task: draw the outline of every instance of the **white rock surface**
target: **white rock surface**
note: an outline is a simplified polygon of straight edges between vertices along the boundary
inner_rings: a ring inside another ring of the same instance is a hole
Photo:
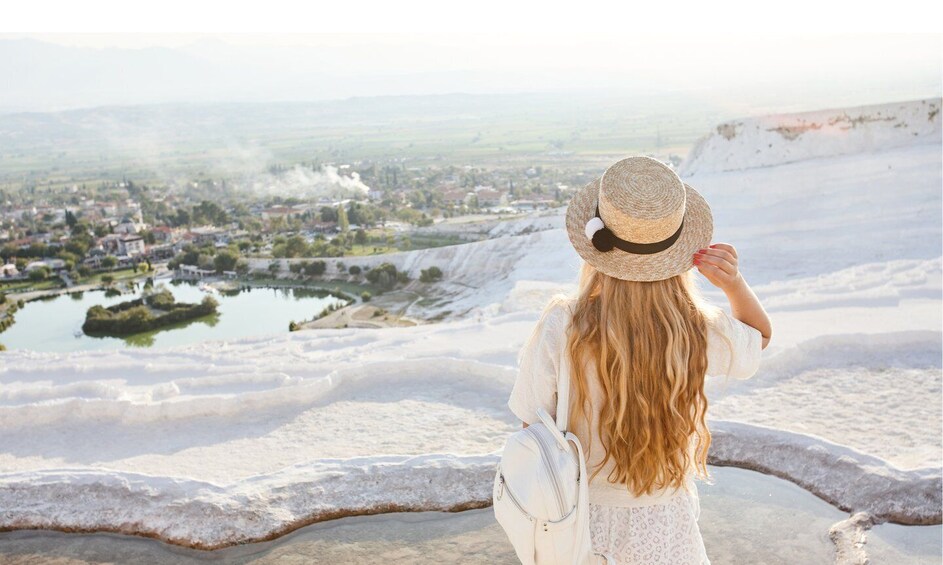
[[[210,547],[269,536],[308,521],[347,513],[463,507],[487,501],[492,466],[506,434],[519,426],[504,404],[515,374],[516,356],[548,296],[574,288],[580,263],[561,226],[522,235],[508,235],[469,244],[358,259],[357,263],[387,260],[408,271],[439,265],[447,279],[435,287],[441,302],[416,311],[432,315],[450,310],[445,323],[402,328],[305,331],[164,349],[64,353],[0,352],[0,528],[50,527],[79,530],[137,531],[184,544]],[[775,334],[758,375],[753,380],[711,387],[717,462],[761,469],[793,481],[848,510],[906,523],[940,523],[940,429],[917,421],[938,417],[940,381],[942,196],[940,137],[913,136],[908,145],[876,136],[870,146],[836,125],[848,154],[839,156],[812,137],[825,131],[812,129],[795,138],[810,148],[789,155],[816,159],[718,174],[730,164],[746,167],[746,144],[731,162],[722,153],[701,151],[694,183],[710,202],[715,216],[715,240],[735,243],[743,271],[771,312]],[[706,287],[707,296],[722,305],[722,295]]]
[[[702,173],[730,171],[777,165],[814,158],[882,151],[895,147],[910,146],[920,143],[939,144],[941,135],[941,100],[937,98],[914,101],[780,115],[773,115],[732,121],[718,125],[715,131],[697,143],[680,167],[678,172],[683,176],[692,176]]]

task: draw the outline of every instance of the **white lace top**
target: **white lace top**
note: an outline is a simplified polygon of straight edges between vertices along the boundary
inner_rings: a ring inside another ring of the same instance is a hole
[[[566,331],[570,321],[575,298],[570,297],[562,301],[554,301],[543,312],[530,338],[522,348],[519,358],[519,372],[508,403],[509,408],[519,418],[530,425],[537,421],[536,410],[540,406],[555,417],[558,370],[566,370],[565,359]],[[708,363],[707,374],[711,376],[726,376],[739,379],[750,378],[757,370],[761,359],[762,337],[758,330],[737,320],[719,308],[713,308],[708,314],[707,351]],[[606,479],[613,464],[610,462],[590,480],[590,503],[610,506],[637,507],[666,502],[684,490],[666,489],[641,496],[634,495],[624,485],[611,483]],[[587,469],[595,469],[604,457],[604,449],[597,437],[592,437],[587,464]],[[592,429],[595,429],[602,392],[596,379],[590,379],[590,391],[593,402]],[[586,437],[581,430],[572,430],[580,437]],[[587,368],[591,375],[595,369],[591,363]],[[692,474],[689,483],[695,493]]]

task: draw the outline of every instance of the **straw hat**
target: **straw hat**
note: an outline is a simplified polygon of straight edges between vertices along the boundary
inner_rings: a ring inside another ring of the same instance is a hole
[[[672,169],[655,159],[640,156],[623,159],[612,165],[601,176],[577,192],[569,203],[566,215],[566,226],[569,238],[577,252],[583,259],[602,273],[620,279],[636,281],[651,281],[662,280],[683,273],[693,267],[693,255],[700,249],[708,246],[712,237],[713,223],[710,207],[700,194],[682,181]]]

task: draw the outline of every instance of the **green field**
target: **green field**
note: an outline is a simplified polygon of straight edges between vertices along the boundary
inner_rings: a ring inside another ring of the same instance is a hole
[[[692,109],[685,96],[625,97],[581,94],[457,95],[365,98],[316,103],[166,105],[95,108],[54,113],[0,114],[0,189],[55,188],[131,178],[138,182],[171,184],[186,179],[237,178],[262,172],[271,164],[385,162],[393,159],[413,166],[450,165],[593,167],[616,156],[638,152],[683,153],[726,116],[722,110]]]

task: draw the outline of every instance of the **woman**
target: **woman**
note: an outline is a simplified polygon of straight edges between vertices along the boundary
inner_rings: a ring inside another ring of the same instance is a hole
[[[526,426],[535,422],[538,406],[555,415],[556,382],[559,371],[568,371],[571,391],[569,427],[584,445],[590,477],[590,526],[594,551],[609,554],[618,564],[709,564],[697,523],[700,509],[694,477],[709,479],[706,463],[710,434],[706,424],[705,375],[748,378],[755,373],[771,335],[770,319],[739,271],[736,249],[729,244],[710,244],[713,225],[710,207],[694,189],[684,184],[670,168],[648,157],[634,157],[619,161],[574,196],[567,210],[566,223],[570,241],[584,261],[576,296],[556,296],[544,310],[532,336],[521,351],[519,374],[508,404]],[[702,301],[694,283],[694,268],[726,294],[733,316]]]

